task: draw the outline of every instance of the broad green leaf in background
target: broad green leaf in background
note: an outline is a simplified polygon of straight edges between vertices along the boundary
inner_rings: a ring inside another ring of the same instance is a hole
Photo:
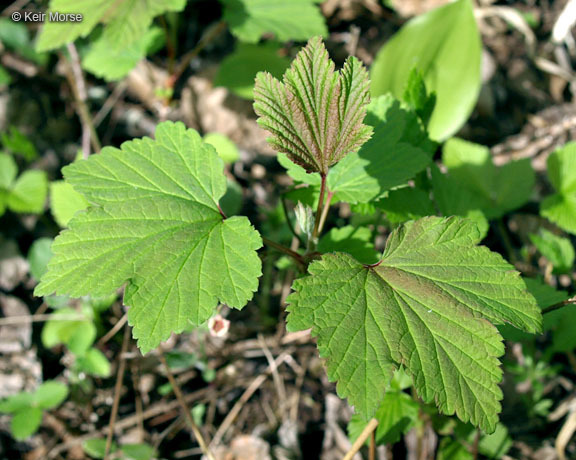
[[[456,138],[452,138],[444,144],[442,160],[447,168],[450,176],[461,190],[465,190],[473,195],[472,201],[478,208],[482,210],[488,219],[498,218],[506,213],[522,206],[530,199],[535,180],[534,172],[528,159],[524,159],[510,162],[498,167],[494,165],[491,157],[490,150],[486,147]]]
[[[235,143],[231,140],[225,134],[215,133],[207,133],[204,137],[204,142],[208,143],[214,147],[217,153],[223,161],[227,164],[233,163],[238,160],[240,156],[238,148]]]
[[[380,264],[365,266],[346,254],[338,253],[325,255],[309,266],[309,276],[295,280],[289,299],[288,329],[293,331],[311,328],[318,341],[320,355],[326,359],[329,379],[337,382],[337,392],[348,400],[365,419],[373,415],[381,402],[393,370],[402,363],[412,377],[419,396],[426,402],[434,401],[443,413],[456,415],[488,432],[493,432],[496,426],[502,394],[498,386],[501,379],[498,357],[503,353],[502,339],[494,325],[506,322],[530,332],[540,331],[542,318],[538,306],[518,274],[501,256],[477,245],[480,235],[474,223],[456,217],[448,218],[429,217],[406,223],[390,235]]]
[[[157,16],[167,12],[180,11],[186,6],[186,0],[156,0],[152,2],[147,0],[51,0],[46,14],[53,12],[75,14],[81,14],[83,19],[79,22],[65,22],[45,21],[37,41],[36,47],[37,51],[46,51],[58,48],[81,37],[86,37],[100,22],[105,24],[103,36],[112,47],[117,49],[126,48],[142,37],[150,27],[153,19]]]
[[[51,246],[53,241],[51,238],[42,237],[35,240],[28,253],[28,260],[30,268],[30,273],[36,280],[40,280],[41,276],[46,272],[48,263],[52,256]]]
[[[482,197],[470,190],[462,186],[461,183],[448,174],[442,174],[436,165],[432,165],[431,170],[432,188],[435,202],[441,214],[445,216],[451,216],[453,215],[468,218],[476,224],[481,234],[481,239],[484,239],[489,229],[489,223],[482,209],[486,204]]]
[[[351,255],[357,260],[365,264],[375,263],[378,259],[378,254],[372,242],[372,233],[370,229],[366,227],[356,227],[348,225],[340,228],[334,228],[322,236],[319,241],[317,249],[320,253],[337,252],[343,252]]]
[[[19,176],[13,185],[8,196],[7,201],[8,208],[15,212],[22,213],[42,213],[46,199],[48,186],[48,180],[44,171],[36,170],[27,170]]]
[[[55,381],[47,381],[38,387],[38,388],[33,395],[32,405],[44,409],[50,409],[59,406],[66,398],[68,394],[68,388],[63,383]]]
[[[307,41],[309,37],[319,35],[325,37],[328,32],[324,19],[318,6],[319,0],[220,0],[224,7],[223,18],[229,25],[232,33],[243,42],[254,43],[258,42],[263,35],[269,33],[273,34],[276,40],[281,41],[295,40],[300,41]]]
[[[373,97],[390,92],[400,99],[411,72],[415,66],[422,74],[427,88],[436,94],[436,104],[429,125],[429,129],[432,139],[443,141],[458,131],[469,117],[476,103],[481,85],[481,42],[471,0],[459,0],[439,7],[409,21],[379,52],[372,66],[371,79],[371,90]]]
[[[307,173],[305,169],[297,164],[291,161],[285,153],[278,153],[277,158],[278,162],[286,169],[287,174],[291,177],[298,183],[303,183],[319,187],[321,183],[321,179],[319,173]]]
[[[146,444],[125,444],[121,446],[121,450],[123,455],[126,460],[149,460],[156,456],[157,454],[154,448]]]
[[[8,150],[17,155],[21,155],[26,161],[31,161],[38,157],[38,153],[36,148],[29,138],[14,126],[10,126],[9,131],[1,134],[1,139],[3,147]]]
[[[111,43],[108,35],[104,34],[90,46],[88,51],[82,60],[82,67],[89,72],[108,81],[115,81],[124,77],[136,66],[139,61],[145,57],[151,45],[157,42],[158,38],[164,36],[163,31],[157,27],[153,27],[143,33],[143,35],[129,45],[124,47],[118,48],[115,44]]]
[[[541,227],[539,234],[531,234],[530,239],[544,257],[553,265],[555,273],[566,273],[570,272],[574,264],[575,256],[574,248],[569,239],[557,235]]]
[[[342,70],[337,72],[320,37],[313,37],[299,53],[285,74],[282,83],[267,72],[258,72],[254,93],[254,108],[259,117],[258,122],[260,126],[274,135],[267,140],[277,151],[286,153],[291,160],[305,168],[307,172],[319,172],[325,176],[331,166],[362,145],[370,137],[371,128],[363,123],[369,98],[367,71],[354,56],[347,59]]]
[[[259,45],[253,44],[239,43],[237,49],[230,55],[224,58],[221,63],[217,74],[214,80],[214,85],[226,87],[235,94],[246,99],[253,99],[254,80],[259,71],[266,71],[276,78],[280,78],[291,62],[285,57],[280,56],[278,52],[278,45],[274,44]]]
[[[190,325],[199,325],[211,317],[218,301],[240,309],[253,297],[261,271],[261,263],[256,251],[262,244],[260,236],[245,217],[222,218],[217,203],[226,190],[226,179],[223,173],[223,163],[211,146],[203,142],[196,131],[186,129],[182,123],[163,122],[156,128],[156,140],[145,138],[123,143],[121,150],[107,147],[87,160],[76,162],[62,169],[66,180],[95,205],[71,219],[68,228],[57,237],[52,247],[54,255],[42,280],[35,290],[36,295],[47,295],[54,292],[78,297],[85,295],[98,296],[107,295],[126,283],[124,302],[129,308],[128,319],[142,352],[147,353],[174,332],[179,333]]]
[[[547,170],[549,179],[557,193],[554,194],[544,199],[541,205],[541,214],[564,230],[576,235],[576,142],[571,142],[551,154],[548,159],[547,164]]]
[[[419,188],[409,186],[389,191],[386,197],[374,203],[377,208],[385,212],[386,217],[389,222],[394,224],[417,219],[430,215],[434,215],[436,212],[428,192]]]
[[[387,391],[384,396],[381,404],[374,416],[379,422],[375,432],[376,444],[392,444],[398,442],[403,434],[407,433],[415,424],[418,420],[419,408],[419,404],[409,395],[400,391]],[[359,414],[354,414],[351,419],[348,428],[350,438],[353,442],[360,435],[365,427],[366,423]]]
[[[82,444],[82,447],[85,453],[90,456],[97,459],[103,459],[106,454],[106,439],[93,438],[85,440]],[[111,447],[110,452],[116,451],[117,445],[113,442]]]
[[[52,215],[60,227],[66,227],[68,223],[76,213],[87,208],[88,206],[88,202],[83,195],[75,191],[71,184],[62,181],[55,181],[50,184],[50,207]]]
[[[402,107],[398,101],[389,95],[377,98],[369,104],[365,122],[373,128],[373,136],[358,151],[350,154],[332,168],[328,177],[328,188],[335,193],[337,199],[352,203],[372,201],[382,197],[384,193],[394,187],[404,184],[429,164],[434,147],[427,139],[424,130],[414,112]]]

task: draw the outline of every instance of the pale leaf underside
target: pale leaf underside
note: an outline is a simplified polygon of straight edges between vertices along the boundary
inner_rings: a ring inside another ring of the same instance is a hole
[[[268,141],[280,152],[286,153],[292,161],[302,166],[309,172],[327,173],[330,167],[349,153],[357,149],[370,137],[371,128],[362,123],[366,112],[366,106],[369,100],[367,72],[358,60],[352,57],[348,59],[340,72],[336,72],[321,39],[317,37],[310,40],[306,47],[302,49],[281,82],[265,72],[258,74],[254,93],[255,102],[254,107],[259,117],[258,124],[274,135]]]
[[[541,323],[540,311],[518,274],[497,254],[484,247],[477,247],[478,233],[473,223],[457,218],[446,219],[431,217],[407,223],[390,236],[380,265],[366,266],[344,253],[327,254],[309,266],[310,276],[297,280],[293,285],[295,292],[287,299],[290,304],[288,322],[290,331],[313,328],[321,355],[326,358],[329,378],[336,381],[339,394],[349,399],[359,413],[366,417],[371,417],[381,401],[393,370],[402,363],[411,375],[419,395],[426,401],[435,401],[442,412],[449,414],[456,413],[463,421],[469,421],[487,431],[492,431],[496,425],[502,395],[498,386],[501,376],[498,358],[503,352],[502,340],[493,323],[507,322],[528,331],[539,331]]]

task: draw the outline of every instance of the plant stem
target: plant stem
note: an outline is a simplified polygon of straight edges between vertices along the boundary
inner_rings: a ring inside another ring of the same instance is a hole
[[[369,455],[369,460],[375,460],[376,456],[375,455],[375,449],[376,445],[375,438],[375,430],[373,430],[371,434],[370,440]]]
[[[558,303],[547,307],[542,310],[542,314],[546,314],[570,305],[576,305],[576,296]]]
[[[293,258],[297,262],[303,266],[305,266],[305,262],[303,256],[298,253],[287,247],[281,244],[271,240],[263,236],[262,239],[265,245],[269,246]]]
[[[360,449],[368,438],[376,428],[378,424],[378,419],[372,418],[368,423],[360,435],[356,440],[350,449],[343,458],[343,460],[351,460],[354,456]]]
[[[313,231],[309,241],[308,242],[308,252],[312,252],[315,248],[320,226],[320,222],[323,209],[324,201],[324,197],[326,193],[326,175],[321,173],[321,182],[320,195],[318,200],[318,204],[315,216],[315,219]]]
[[[108,460],[109,458],[110,451],[119,405],[122,384],[125,371],[126,363],[125,355],[126,355],[128,345],[130,336],[130,329],[128,325],[125,326],[123,341],[119,360],[119,364],[116,381],[114,389],[114,397],[111,415],[109,425],[109,429],[106,440],[104,460]]]
[[[90,143],[95,153],[101,151],[101,145],[93,123],[91,115],[86,103],[87,96],[86,87],[81,67],[79,56],[75,45],[71,43],[66,46],[70,55],[69,69],[66,73],[67,80],[72,90],[76,105],[76,109],[82,125],[83,136],[83,154],[84,158],[88,157],[90,153]],[[67,61],[63,54],[61,55],[65,62]],[[88,146],[84,141],[88,139]]]
[[[160,361],[161,361],[165,369],[169,381],[180,405],[184,413],[185,418],[189,425],[204,455],[210,460],[215,460],[215,458],[211,452],[200,430],[194,421],[190,410],[184,398],[179,385],[173,375],[168,365],[162,350],[160,346],[158,349]]]
[[[327,194],[326,201],[324,205],[320,219],[320,221],[318,231],[319,235],[322,232],[327,216],[334,193],[332,191],[328,191]]]

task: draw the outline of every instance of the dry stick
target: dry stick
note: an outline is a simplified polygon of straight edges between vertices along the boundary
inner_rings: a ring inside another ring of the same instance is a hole
[[[99,126],[100,124],[116,104],[120,98],[127,88],[128,84],[127,84],[126,80],[122,80],[121,82],[117,84],[112,92],[100,109],[96,114],[93,119],[93,123],[95,128]]]
[[[76,104],[77,111],[81,121],[83,132],[83,139],[88,139],[88,137],[94,151],[97,152],[101,150],[101,145],[97,134],[89,111],[86,102],[87,97],[85,81],[83,76],[78,53],[74,44],[70,43],[67,47],[71,59],[70,66],[70,71],[66,73],[67,79],[72,90]],[[85,159],[90,155],[89,146],[83,145],[83,155]]]
[[[125,313],[122,317],[98,342],[98,346],[100,346],[108,342],[122,327],[127,321],[127,314]]]
[[[368,423],[360,435],[356,440],[349,451],[343,458],[343,460],[351,460],[354,456],[360,449],[368,438],[376,428],[378,424],[378,420],[373,417]]]
[[[191,51],[184,55],[182,59],[180,64],[170,78],[170,86],[173,87],[175,83],[180,77],[184,72],[194,57],[195,57],[203,50],[205,46],[209,43],[223,31],[227,24],[223,21],[220,21],[217,25],[212,28],[198,43]]]
[[[200,430],[194,421],[190,410],[184,398],[180,388],[169,367],[166,360],[161,347],[159,347],[159,357],[165,369],[169,381],[180,405],[184,413],[184,415],[204,455],[210,460],[215,460],[215,459],[208,446]]]
[[[126,365],[125,353],[126,354],[130,336],[130,330],[128,326],[126,326],[120,355],[119,359],[120,359],[117,373],[117,377],[114,389],[114,397],[111,415],[109,425],[109,429],[106,440],[104,460],[108,460],[116,421],[119,405],[121,389]]]
[[[48,321],[52,319],[56,319],[59,321],[79,321],[88,319],[85,315],[79,314],[61,315],[43,314],[34,315],[16,316],[11,316],[4,318],[0,318],[0,326],[4,326]]]
[[[271,367],[270,364],[265,372],[254,379],[228,414],[218,429],[213,438],[211,445],[215,446],[219,445],[224,435],[232,424],[244,405],[264,382],[271,371]],[[274,365],[278,366],[283,362],[290,353],[286,352],[282,352],[274,361]]]
[[[371,434],[370,439],[369,456],[369,460],[375,460],[375,449],[376,445],[375,438],[375,429]]]

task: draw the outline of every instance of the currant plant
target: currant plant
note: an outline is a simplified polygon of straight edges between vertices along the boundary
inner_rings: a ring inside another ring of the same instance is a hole
[[[373,245],[344,245],[352,237],[348,228],[330,232],[331,242],[319,243],[330,204],[337,201],[371,204],[430,166],[435,144],[428,139],[423,120],[430,117],[432,98],[416,83],[408,93],[408,106],[386,95],[369,102],[367,71],[357,59],[350,57],[338,72],[320,38],[312,38],[280,80],[267,73],[258,73],[254,94],[259,124],[273,135],[268,141],[280,154],[291,175],[311,186],[316,215],[302,207],[299,212],[302,227],[309,236],[306,247],[298,253],[262,237],[245,216],[226,216],[219,203],[227,188],[222,162],[214,148],[181,123],[163,122],[156,128],[155,139],[144,138],[124,143],[120,149],[105,147],[101,153],[63,168],[64,179],[90,203],[87,209],[76,214],[53,243],[54,256],[35,293],[39,295],[104,296],[123,286],[129,321],[142,353],[150,352],[173,333],[181,332],[190,325],[199,325],[211,317],[220,302],[240,310],[255,294],[262,268],[258,252],[263,243],[292,257],[302,272],[288,298],[288,330],[312,330],[332,381],[336,381],[339,396],[348,398],[360,418],[368,419],[376,413],[395,370],[404,368],[424,402],[434,402],[443,413],[455,415],[490,433],[496,429],[502,393],[498,385],[502,377],[499,358],[505,351],[496,325],[507,323],[528,332],[539,332],[542,320],[540,310],[519,274],[498,254],[478,244],[483,236],[474,221],[458,217],[428,216],[399,225],[389,236],[384,251],[372,262],[357,259],[358,248],[370,251]]]

